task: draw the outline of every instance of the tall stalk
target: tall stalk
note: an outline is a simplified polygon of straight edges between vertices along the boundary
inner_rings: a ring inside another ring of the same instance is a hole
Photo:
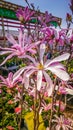
[[[56,84],[57,78],[55,78],[54,82],[54,86],[52,96],[52,106],[50,118],[49,123],[49,130],[51,130],[52,124],[53,111],[54,98],[54,93]]]
[[[21,108],[20,118],[18,126],[18,129],[21,130],[21,125],[22,117],[23,105],[23,101],[24,103],[23,98],[24,88],[24,84],[22,87],[21,98],[20,102]]]
[[[35,91],[34,104],[34,130],[38,130],[39,124],[39,104],[38,101],[39,103],[38,98],[38,94],[37,87],[35,87]]]

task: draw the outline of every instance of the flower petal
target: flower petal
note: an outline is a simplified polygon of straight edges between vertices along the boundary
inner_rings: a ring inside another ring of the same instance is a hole
[[[68,94],[73,95],[73,89],[65,88],[67,93]]]
[[[64,125],[62,125],[63,130],[66,130],[66,126]]]
[[[0,51],[0,55],[9,54],[7,53],[12,53],[12,51]]]
[[[11,34],[8,33],[7,32],[6,37],[10,43],[14,44],[13,45],[18,43],[16,41]]]
[[[15,56],[15,53],[13,53],[8,56],[7,57],[0,65],[0,66],[4,65],[6,61],[10,59],[14,56]]]
[[[42,83],[42,71],[40,69],[37,73],[37,90],[39,91],[41,87]]]
[[[19,42],[19,44],[22,48],[22,41],[23,43],[22,39],[23,40],[22,30],[20,28],[19,33],[18,40]]]
[[[41,44],[40,47],[40,61],[42,65],[43,63],[43,58],[45,51],[46,47],[45,44]]]
[[[24,56],[19,57],[22,58],[27,58],[32,61],[35,65],[36,67],[37,62],[34,60],[36,59],[28,55],[24,55]]]
[[[48,74],[44,71],[43,72],[43,73],[47,83],[47,86],[48,96],[51,96],[52,95],[53,87],[54,87],[51,79]]]
[[[61,126],[59,125],[57,125],[56,128],[56,130],[60,130]]]
[[[59,68],[60,69],[65,70],[64,64],[63,66],[62,64],[58,62],[54,62],[52,63],[47,67],[45,66],[44,65],[45,70],[48,70],[48,67],[53,67]]]
[[[11,71],[8,75],[9,81],[12,81],[13,77],[13,73]]]
[[[47,65],[45,62],[46,66],[46,67],[55,62],[63,61],[68,59],[70,55],[69,53],[64,53],[66,54],[63,54],[57,57],[52,60],[47,62]]]
[[[26,73],[24,77],[24,81],[25,87],[27,90],[29,86],[29,78],[31,74],[35,72],[35,70],[31,70],[28,72],[24,72]]]
[[[23,67],[18,70],[13,76],[13,82],[18,79],[23,72],[27,70],[29,71],[29,69],[34,69],[34,66],[30,66],[32,65],[24,67]]]
[[[23,72],[24,72],[25,68],[26,67],[23,67],[19,69],[13,76],[13,82],[18,79]]]
[[[48,71],[49,70],[57,76],[64,81],[66,81],[70,79],[69,75],[68,74],[66,71],[56,67],[48,67]]]
[[[0,74],[0,80],[1,80],[5,83],[6,83],[6,79],[2,76]]]

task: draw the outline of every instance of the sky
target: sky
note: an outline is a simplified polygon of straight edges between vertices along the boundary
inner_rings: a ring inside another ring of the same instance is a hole
[[[62,27],[65,28],[66,28],[66,24],[65,20],[66,18],[66,14],[67,12],[71,14],[71,9],[70,11],[69,6],[70,0],[28,0],[29,3],[34,3],[36,10],[39,5],[39,8],[41,12],[49,11],[48,12],[53,14],[51,15],[62,18]],[[26,4],[25,0],[6,0],[6,1],[14,3],[20,5],[24,6],[24,7],[28,5]]]

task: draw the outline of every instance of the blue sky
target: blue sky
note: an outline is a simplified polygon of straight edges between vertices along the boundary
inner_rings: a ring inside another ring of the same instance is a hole
[[[28,0],[29,3],[34,3],[35,7],[37,8],[39,5],[39,9],[43,12],[48,11],[50,13],[52,13],[52,15],[59,17],[63,18],[62,19],[62,27],[66,27],[66,21],[65,23],[66,14],[67,12],[71,13],[70,8],[69,10],[69,5],[68,5],[70,1],[71,0]],[[25,1],[26,0],[5,0],[16,4],[18,4],[24,6],[26,6],[27,5]]]

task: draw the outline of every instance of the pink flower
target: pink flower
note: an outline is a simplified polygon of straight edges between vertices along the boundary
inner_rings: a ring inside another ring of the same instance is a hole
[[[51,121],[56,123],[56,128],[55,126],[56,130],[62,130],[60,129],[66,130],[70,130],[68,129],[72,130],[73,128],[71,127],[71,123],[68,118],[67,120],[64,116],[60,115],[60,116],[59,118],[56,114],[55,117],[56,118]]]
[[[55,103],[54,105],[59,107],[60,104],[60,111],[63,112],[64,111],[66,107],[64,103],[61,101],[56,101],[56,105]]]
[[[5,127],[9,130],[14,130],[14,127],[10,126]]]
[[[50,22],[53,21],[57,21],[58,23],[58,19],[54,17],[53,17],[51,13],[47,13],[49,12],[47,11],[46,10],[44,15],[42,14],[39,16],[38,17],[39,22],[42,26],[46,27],[46,25],[51,25]]]
[[[53,59],[54,60],[50,60],[48,59],[45,63],[44,58],[45,48],[46,48],[45,44],[41,44],[40,47],[39,56],[39,60],[36,61],[36,59],[28,55],[27,55],[23,58],[28,58],[32,63],[29,65],[25,67],[23,67],[20,69],[15,73],[13,78],[16,79],[24,72],[24,83],[27,90],[29,86],[29,79],[30,75],[34,74],[35,72],[37,76],[37,90],[39,91],[41,89],[42,85],[42,78],[44,77],[46,81],[46,84],[47,88],[46,86],[48,93],[49,97],[52,93],[53,88],[53,84],[51,79],[47,72],[48,70],[50,71],[58,77],[64,81],[65,81],[69,80],[69,76],[67,72],[65,70],[64,66],[58,62],[65,60],[69,58],[70,54],[68,53],[66,53]]]
[[[36,50],[34,49],[40,42],[40,41],[33,43],[32,42],[31,38],[26,35],[24,32],[24,35],[20,29],[19,31],[18,42],[14,39],[12,35],[8,34],[6,36],[9,42],[12,44],[11,48],[4,48],[0,47],[0,55],[7,54],[9,54],[5,60],[0,64],[0,67],[2,65],[8,60],[15,56],[18,56],[20,59],[22,55],[23,56],[28,52],[32,53],[33,54],[37,53],[36,52]]]
[[[9,99],[8,104],[13,104],[13,102],[14,101],[10,100]]]
[[[17,83],[22,81],[22,78],[20,76],[18,79],[14,80],[13,77],[13,73],[11,71],[8,75],[8,77],[6,79],[2,76],[0,74],[0,81],[1,79],[0,85],[5,86],[9,88],[13,88],[16,87]]]
[[[16,107],[15,109],[15,113],[18,114],[21,112],[21,108],[20,107]]]
[[[30,10],[28,7],[26,7],[23,9],[21,8],[17,10],[16,15],[21,22],[24,23],[29,22],[29,21],[34,14],[35,12]]]
[[[58,91],[60,95],[61,94],[67,94],[66,88],[61,86],[60,86]]]
[[[43,104],[42,102],[42,105],[44,109],[44,111],[47,111],[52,109],[52,104],[50,102],[48,105],[45,103]]]
[[[41,30],[42,31],[44,35],[44,39],[42,40],[49,42],[49,44],[53,44],[53,41],[55,37],[56,31],[52,28],[46,27]]]
[[[64,46],[64,43],[65,45],[68,40],[68,38],[66,34],[67,30],[68,29],[62,29],[61,31],[57,32],[55,40],[58,45],[63,46]]]

